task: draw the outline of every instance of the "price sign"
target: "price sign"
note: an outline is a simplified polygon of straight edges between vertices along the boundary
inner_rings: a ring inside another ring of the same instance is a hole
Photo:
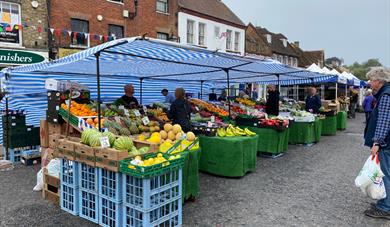
[[[144,117],[143,119],[142,117],[142,121],[145,126],[149,124],[150,122],[149,118],[148,117]]]
[[[146,115],[147,112],[147,107],[145,106],[143,106],[143,110]]]
[[[124,109],[124,112],[125,116],[130,116],[129,111],[128,109]]]
[[[121,105],[117,108],[120,109],[124,110],[126,108],[122,105]]]
[[[211,123],[209,120],[208,125],[209,128],[212,127],[212,121]]]
[[[107,137],[100,137],[100,141],[102,149],[103,148],[109,148],[110,146],[109,138]]]
[[[196,105],[195,107],[196,111],[200,112],[199,111],[199,109]]]
[[[215,121],[215,116],[211,116],[211,118],[210,119],[213,124]]]
[[[142,116],[141,115],[140,113],[139,110],[133,110],[134,113],[136,117]]]

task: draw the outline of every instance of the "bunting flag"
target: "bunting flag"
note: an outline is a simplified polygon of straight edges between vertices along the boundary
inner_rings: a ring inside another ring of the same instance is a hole
[[[69,37],[70,36],[72,35],[72,31],[67,31]]]
[[[67,36],[79,39],[90,39],[103,41],[105,42],[114,40],[117,38],[113,35],[103,35],[88,33],[72,31],[71,30],[63,29],[49,28],[50,32],[54,35],[60,37],[58,36],[64,35],[62,36]],[[38,27],[38,32],[42,32],[43,28],[44,27]],[[0,27],[1,29],[1,25]]]
[[[38,30],[39,33],[42,33],[42,27],[40,25],[37,30]]]
[[[54,33],[55,28],[54,30],[54,28],[50,28],[50,31],[53,35]]]

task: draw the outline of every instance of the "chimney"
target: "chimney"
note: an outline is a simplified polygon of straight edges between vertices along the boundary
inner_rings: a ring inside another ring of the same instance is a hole
[[[293,44],[294,46],[299,48],[299,43],[300,45],[299,41],[294,41]]]

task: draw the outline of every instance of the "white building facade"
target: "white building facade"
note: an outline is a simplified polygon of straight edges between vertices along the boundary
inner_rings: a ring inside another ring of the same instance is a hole
[[[228,23],[224,24],[222,22],[204,18],[186,13],[182,12],[178,12],[178,34],[180,39],[180,43],[192,45],[214,51],[234,53],[240,55],[244,55],[245,51],[245,28],[236,27],[231,25]]]

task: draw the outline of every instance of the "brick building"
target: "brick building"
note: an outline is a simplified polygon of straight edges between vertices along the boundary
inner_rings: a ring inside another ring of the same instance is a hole
[[[325,59],[325,54],[324,50],[310,51],[305,51],[300,48],[299,43],[300,42],[296,41],[290,44],[292,45],[292,46],[298,55],[298,66],[304,68],[306,68],[313,64],[313,63],[318,65],[319,67],[323,68],[325,64],[324,65]]]
[[[48,0],[50,21],[49,26],[51,29],[50,48],[53,55],[50,57],[62,57],[77,51],[109,41],[117,38],[138,36],[146,34],[149,37],[171,40],[177,40],[177,20],[176,13],[178,9],[177,1],[159,0],[88,0],[78,1]]]
[[[47,4],[46,0],[0,0],[0,68],[18,65],[30,64],[48,60],[48,44],[47,13]]]

